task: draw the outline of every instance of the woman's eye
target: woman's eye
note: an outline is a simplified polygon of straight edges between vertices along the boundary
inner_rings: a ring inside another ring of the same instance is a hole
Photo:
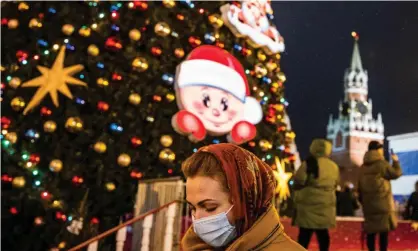
[[[228,100],[226,98],[222,98],[221,101],[221,108],[224,112],[225,111],[228,109]]]
[[[212,212],[216,210],[218,208],[214,207],[216,208],[207,208],[206,211],[208,212]]]
[[[202,99],[204,100],[202,100],[204,105],[208,108],[210,107],[210,98],[208,94],[204,93]]]

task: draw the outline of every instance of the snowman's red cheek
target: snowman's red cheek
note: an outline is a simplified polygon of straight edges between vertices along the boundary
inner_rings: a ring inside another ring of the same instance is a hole
[[[236,116],[237,112],[238,111],[232,110],[228,110],[228,115],[230,119]]]
[[[200,101],[193,101],[193,103],[192,103],[195,110],[197,110],[199,113],[203,113],[206,108],[202,102]]]

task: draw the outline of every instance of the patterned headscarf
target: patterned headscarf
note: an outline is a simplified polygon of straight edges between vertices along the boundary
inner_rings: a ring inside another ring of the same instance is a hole
[[[236,220],[236,228],[239,236],[246,232],[268,208],[271,204],[274,193],[276,182],[272,169],[265,163],[250,152],[238,146],[227,143],[211,145],[200,148],[199,151],[208,152],[212,153],[220,161],[227,178],[228,185],[234,205],[233,209]]]

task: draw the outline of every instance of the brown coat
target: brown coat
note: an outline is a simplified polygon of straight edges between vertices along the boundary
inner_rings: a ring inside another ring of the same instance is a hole
[[[289,251],[307,251],[289,238],[284,232],[282,225],[280,224],[279,217],[275,208],[271,206],[266,213],[261,216],[250,229],[225,249],[227,251],[274,251],[278,250]],[[183,251],[198,251],[215,250],[215,249],[202,241],[194,232],[191,226],[182,240],[182,247]]]
[[[399,178],[402,174],[402,171],[399,162],[394,162],[392,167],[376,150],[366,152],[364,159],[364,163],[360,171],[359,181],[359,185],[358,187],[365,220],[364,225],[364,229],[366,233],[372,233],[387,232],[395,229],[397,225],[397,221],[395,213],[394,202],[391,187],[390,180]]]

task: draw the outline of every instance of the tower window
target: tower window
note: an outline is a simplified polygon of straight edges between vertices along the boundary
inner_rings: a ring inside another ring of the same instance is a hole
[[[336,148],[342,147],[343,143],[342,141],[343,139],[342,133],[340,130],[337,134],[335,142],[335,147],[338,147]]]

